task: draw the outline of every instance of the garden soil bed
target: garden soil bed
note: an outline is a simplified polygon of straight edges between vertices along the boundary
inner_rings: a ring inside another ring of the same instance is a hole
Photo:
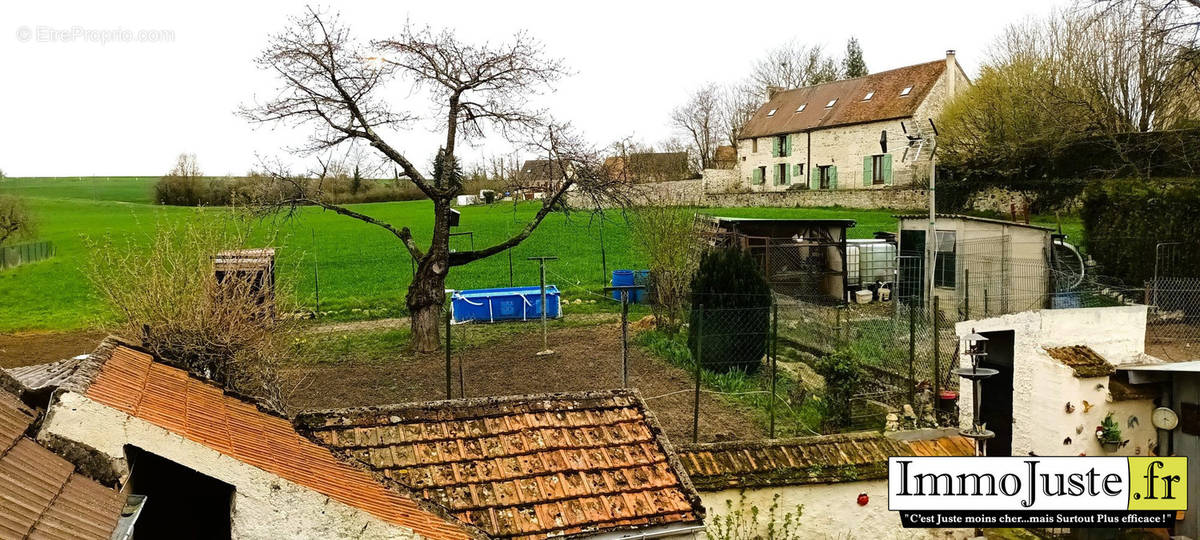
[[[555,355],[536,356],[542,345],[540,333],[526,333],[500,344],[473,348],[454,353],[452,385],[454,398],[461,397],[460,381],[467,397],[582,391],[621,387],[621,350],[619,325],[611,324],[553,330],[548,340]],[[334,408],[441,399],[445,398],[445,354],[418,355],[398,354],[395,361],[350,361],[286,367],[284,374],[295,389],[288,400],[290,409]],[[692,433],[693,379],[690,374],[630,345],[630,385],[638,389],[672,441],[679,443],[690,442]],[[730,403],[716,395],[705,393],[701,395],[700,441],[762,438],[766,434],[753,420],[747,408]],[[461,382],[458,375],[460,360],[464,376]]]
[[[0,334],[0,368],[16,367],[56,361],[78,355],[92,352],[107,334],[98,331],[54,332],[24,332],[5,334]]]

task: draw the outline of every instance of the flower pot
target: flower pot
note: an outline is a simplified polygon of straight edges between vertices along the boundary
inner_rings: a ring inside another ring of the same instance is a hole
[[[1110,452],[1108,453],[1114,452],[1120,448],[1121,441],[1109,441],[1101,440],[1100,443],[1105,452]]]
[[[959,396],[958,392],[954,390],[941,390],[939,393],[939,399],[943,400],[950,401],[956,400]]]

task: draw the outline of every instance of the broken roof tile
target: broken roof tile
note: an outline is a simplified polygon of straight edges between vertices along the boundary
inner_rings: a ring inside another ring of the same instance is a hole
[[[1085,378],[1107,376],[1116,372],[1116,368],[1105,359],[1089,347],[1081,345],[1045,348],[1048,355],[1072,369],[1076,377]]]
[[[460,400],[305,413],[296,416],[297,429],[312,439],[328,446],[343,458],[354,459],[364,447],[389,449],[395,456],[419,455],[417,463],[356,458],[360,465],[373,469],[379,478],[392,479],[411,489],[425,489],[437,496],[459,518],[479,526],[496,538],[533,538],[613,531],[668,524],[699,524],[704,510],[655,423],[634,391],[619,391]],[[413,433],[438,433],[442,440],[435,445],[408,437]],[[370,433],[366,439],[349,435],[362,430]]]

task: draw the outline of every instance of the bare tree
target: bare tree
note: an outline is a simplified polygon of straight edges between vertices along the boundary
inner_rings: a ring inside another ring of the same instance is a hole
[[[10,195],[0,195],[0,247],[8,240],[32,236],[36,229],[35,220],[22,198]]]
[[[720,120],[723,136],[727,138],[727,144],[736,147],[742,130],[755,113],[766,102],[762,89],[754,90],[750,89],[744,84],[726,86],[722,91],[720,101]]]
[[[796,41],[791,41],[785,44],[770,50],[753,65],[750,75],[750,81],[759,92],[765,92],[766,87],[773,86],[784,88],[797,88],[834,81],[840,78],[837,60],[826,54],[823,47],[819,45],[806,45]]]
[[[451,30],[408,25],[395,37],[361,44],[337,18],[310,8],[270,41],[257,63],[265,70],[277,73],[283,84],[274,98],[242,110],[254,122],[312,126],[309,144],[297,149],[301,153],[319,153],[347,143],[366,143],[398,168],[433,203],[431,244],[420,247],[406,225],[389,223],[309,195],[297,181],[290,197],[274,206],[314,205],[382,228],[397,237],[418,265],[406,296],[416,350],[429,351],[439,348],[439,313],[445,299],[444,284],[450,268],[500,253],[526,239],[552,210],[564,204],[567,190],[580,194],[579,201],[627,204],[622,183],[604,177],[596,154],[568,125],[558,125],[527,103],[530,97],[549,87],[566,73],[560,60],[546,56],[540,43],[521,32],[502,44],[471,44],[459,40]],[[443,171],[453,170],[458,144],[496,132],[509,141],[523,141],[565,174],[542,183],[546,194],[541,208],[519,232],[498,244],[477,250],[449,252],[450,202],[461,189],[461,181],[449,175],[426,176],[403,149],[391,145],[384,131],[408,128],[422,117],[414,113],[394,110],[381,93],[388,82],[398,77],[408,80],[414,93],[424,93],[434,104],[433,120],[444,127]],[[278,174],[279,181],[291,182],[290,175]]]
[[[720,89],[716,84],[709,83],[693,92],[686,102],[673,110],[671,120],[674,127],[687,136],[696,155],[698,169],[702,170],[711,167],[716,147],[719,143],[722,131]]]

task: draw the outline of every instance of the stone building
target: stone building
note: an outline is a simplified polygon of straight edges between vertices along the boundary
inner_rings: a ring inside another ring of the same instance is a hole
[[[768,87],[768,101],[754,115],[742,131],[738,147],[739,180],[752,191],[823,190],[867,189],[918,183],[927,178],[931,154],[929,146],[908,149],[907,135],[931,132],[929,120],[935,118],[951,97],[972,84],[950,50],[944,59],[872,74],[867,76],[789,90]],[[881,139],[886,132],[886,150],[882,148]]]

